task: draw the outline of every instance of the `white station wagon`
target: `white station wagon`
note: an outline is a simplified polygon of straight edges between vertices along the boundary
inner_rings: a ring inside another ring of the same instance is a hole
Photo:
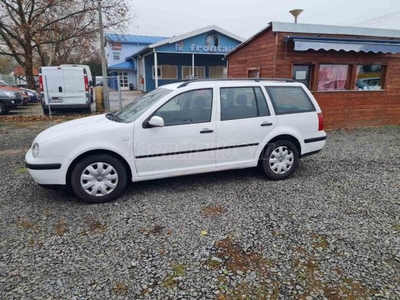
[[[106,202],[117,198],[124,190],[129,179],[134,182],[177,176],[259,166],[271,180],[280,180],[289,177],[295,170],[301,157],[316,153],[324,147],[326,140],[321,111],[316,100],[303,84],[287,80],[255,79],[231,80],[197,80],[168,84],[144,95],[117,112],[83,118],[56,125],[40,133],[33,142],[31,148],[26,155],[26,165],[34,180],[43,187],[69,186],[80,199],[90,203]]]

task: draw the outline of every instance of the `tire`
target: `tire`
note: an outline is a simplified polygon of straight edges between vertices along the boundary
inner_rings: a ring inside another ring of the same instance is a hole
[[[102,203],[112,201],[122,194],[127,184],[127,171],[123,163],[119,159],[107,154],[101,154],[99,155],[93,155],[83,159],[76,164],[71,173],[70,181],[72,189],[78,198],[88,203]],[[103,172],[97,171],[102,167]]]
[[[43,112],[45,116],[49,116],[49,109],[47,109],[43,108]]]
[[[8,113],[8,111],[5,106],[5,105],[1,100],[0,102],[0,115],[4,115]]]
[[[262,156],[261,166],[263,171],[269,179],[276,180],[282,180],[287,178],[291,176],[297,167],[299,163],[299,153],[297,148],[292,142],[284,140],[279,140],[273,143],[267,145]]]

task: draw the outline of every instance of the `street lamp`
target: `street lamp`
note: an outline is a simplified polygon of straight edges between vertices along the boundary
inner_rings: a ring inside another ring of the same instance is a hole
[[[106,63],[105,48],[105,42],[103,29],[102,14],[101,4],[101,0],[97,0],[98,5],[99,21],[100,32],[100,36],[101,44],[100,42],[101,52],[102,69],[103,85],[103,98],[105,109],[108,110],[110,109],[109,100],[109,92],[108,88],[107,69]]]

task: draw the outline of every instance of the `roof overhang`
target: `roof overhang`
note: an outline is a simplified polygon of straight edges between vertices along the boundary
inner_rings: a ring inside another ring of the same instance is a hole
[[[395,40],[356,39],[342,38],[327,38],[299,36],[286,36],[285,41],[289,40],[294,42],[294,51],[323,50],[343,51],[366,52],[378,53],[380,52],[386,54],[388,53],[393,54],[400,53],[400,40],[395,41]]]

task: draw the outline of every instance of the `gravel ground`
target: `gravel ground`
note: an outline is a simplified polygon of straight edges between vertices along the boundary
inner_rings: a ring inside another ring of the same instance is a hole
[[[66,192],[44,190],[35,184],[24,168],[24,154],[36,134],[46,125],[29,128],[7,126],[3,123],[0,130],[0,299],[278,299],[400,299],[400,126],[336,131],[329,132],[327,146],[320,154],[302,159],[297,171],[289,180],[278,182],[268,181],[257,170],[251,169],[177,178],[132,184],[118,201],[100,205],[85,205]]]

